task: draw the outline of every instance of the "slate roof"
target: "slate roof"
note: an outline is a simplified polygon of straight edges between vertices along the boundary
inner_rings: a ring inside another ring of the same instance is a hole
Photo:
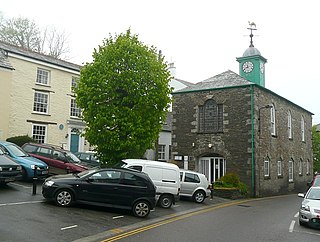
[[[241,86],[248,85],[252,85],[253,83],[247,80],[234,72],[230,70],[229,70],[220,74],[207,79],[203,81],[187,87],[174,92],[175,93],[199,91],[213,89],[229,87]]]
[[[81,66],[76,64],[72,63],[62,60],[43,54],[25,49],[21,47],[19,47],[0,41],[0,50],[1,50],[8,53],[13,53],[18,55],[36,60],[47,63],[66,68],[72,70],[76,71],[80,71]],[[2,63],[1,59],[2,59],[0,55],[0,63]]]

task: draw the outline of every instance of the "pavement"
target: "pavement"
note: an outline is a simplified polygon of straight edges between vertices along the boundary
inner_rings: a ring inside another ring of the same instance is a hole
[[[241,203],[248,200],[244,199],[234,200],[217,197],[213,196],[215,197],[208,198],[201,204],[196,204],[191,201],[187,201],[184,199],[175,206],[169,209],[170,212],[166,215],[152,219],[147,220],[136,223],[126,226],[113,229],[94,235],[76,240],[72,242],[83,242],[112,241],[116,241],[116,237],[119,236],[119,237],[123,234],[134,233],[142,227],[149,227],[149,229],[156,227],[191,216],[197,214],[204,213],[208,211],[223,207]]]

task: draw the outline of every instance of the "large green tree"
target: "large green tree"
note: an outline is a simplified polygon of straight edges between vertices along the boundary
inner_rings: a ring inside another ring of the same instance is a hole
[[[78,105],[82,110],[83,118],[87,125],[84,136],[92,145],[96,146],[99,158],[109,166],[115,165],[124,158],[137,158],[142,157],[146,150],[153,147],[161,129],[162,123],[165,119],[170,100],[171,89],[169,88],[170,74],[164,59],[153,46],[149,47],[141,42],[136,35],[129,30],[124,33],[107,38],[99,48],[94,50],[92,62],[85,65],[81,70],[78,86],[75,90]]]
[[[317,129],[317,125],[314,125],[312,128],[312,146],[313,150],[314,166],[314,171],[320,172],[320,132],[319,132],[320,130]]]

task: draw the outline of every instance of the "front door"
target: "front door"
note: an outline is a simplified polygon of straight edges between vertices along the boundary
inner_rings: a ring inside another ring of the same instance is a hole
[[[213,183],[218,180],[223,176],[225,175],[226,171],[226,160],[222,157],[201,157],[199,160],[199,172],[203,173],[207,178],[210,183]]]
[[[70,151],[74,153],[79,151],[79,134],[71,134],[70,149]]]

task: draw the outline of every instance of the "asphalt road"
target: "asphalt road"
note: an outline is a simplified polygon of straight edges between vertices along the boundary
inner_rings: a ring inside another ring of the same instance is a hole
[[[298,210],[301,200],[297,195],[289,195],[249,201],[237,201],[233,203],[219,205],[189,214],[179,216],[173,219],[146,226],[133,230],[124,232],[104,240],[105,242],[110,241],[123,241],[127,242],[146,241],[160,242],[165,241],[181,241],[185,242],[198,241],[233,242],[231,241],[244,242],[275,241],[301,242],[308,241],[320,241],[320,230],[300,226],[298,222]]]
[[[36,194],[32,196],[32,183],[22,182],[14,182],[0,188],[0,241],[13,242],[18,241],[31,242],[56,241],[72,241],[76,240],[83,241],[89,241],[100,240],[111,234],[116,233],[124,229],[129,229],[145,225],[165,218],[166,216],[171,217],[189,210],[204,208],[208,207],[213,204],[218,204],[227,200],[216,198],[212,200],[208,199],[202,204],[196,204],[192,201],[184,200],[180,201],[170,209],[163,209],[158,207],[150,213],[149,217],[143,219],[134,217],[129,211],[112,209],[108,208],[83,205],[78,205],[68,208],[63,208],[55,206],[54,204],[45,202],[41,194],[41,182],[37,185]]]

